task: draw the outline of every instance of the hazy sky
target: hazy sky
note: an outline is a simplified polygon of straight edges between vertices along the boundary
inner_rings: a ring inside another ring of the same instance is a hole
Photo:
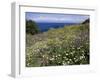
[[[50,23],[48,22],[52,23],[50,22],[57,23],[80,23],[89,18],[89,16],[87,15],[80,15],[76,14],[78,15],[74,14],[61,14],[47,13],[38,13],[30,12],[26,12],[26,19],[29,20],[33,20],[38,23],[42,23],[43,22],[48,23],[46,22]]]

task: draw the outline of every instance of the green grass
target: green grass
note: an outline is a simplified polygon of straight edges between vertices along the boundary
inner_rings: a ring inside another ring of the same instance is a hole
[[[40,34],[30,35],[32,34],[27,34],[26,37],[26,66],[28,67],[32,67],[49,66],[66,65],[76,65],[85,64],[89,64],[89,25],[88,23],[86,24],[74,25],[67,27],[69,26],[65,26],[62,28],[55,29],[51,29],[48,31]]]

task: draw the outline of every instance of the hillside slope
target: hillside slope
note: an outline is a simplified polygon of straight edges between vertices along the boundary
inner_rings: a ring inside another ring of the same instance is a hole
[[[32,35],[27,34],[26,37],[26,65],[27,67],[31,67],[48,66],[65,65],[76,65],[85,64],[89,64],[89,23],[84,24],[74,25],[67,27],[69,26],[64,26],[64,28],[55,29],[51,29],[48,31],[40,34]]]

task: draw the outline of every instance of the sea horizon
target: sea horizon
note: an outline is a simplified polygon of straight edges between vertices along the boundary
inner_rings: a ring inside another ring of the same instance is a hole
[[[41,23],[43,22],[39,23],[41,22],[37,23],[36,23],[40,31],[41,32],[45,32],[52,28],[56,29],[59,28],[64,28],[62,27],[67,26],[79,24],[81,23],[70,23],[72,22],[68,23],[53,23],[49,22],[43,23],[45,22]]]

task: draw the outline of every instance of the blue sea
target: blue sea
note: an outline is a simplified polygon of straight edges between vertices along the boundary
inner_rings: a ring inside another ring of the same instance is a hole
[[[64,27],[64,25],[68,26],[69,25],[74,25],[78,23],[37,23],[39,30],[42,32],[48,31],[50,28],[59,28]]]

